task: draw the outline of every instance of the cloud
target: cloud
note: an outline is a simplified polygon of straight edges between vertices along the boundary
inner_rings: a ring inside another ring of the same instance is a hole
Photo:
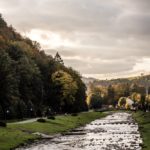
[[[40,42],[43,48],[49,54],[55,55],[56,51],[59,51],[67,65],[73,67],[83,74],[98,74],[128,72],[134,71],[135,68],[140,70],[143,65],[149,64],[149,61],[142,62],[143,59],[148,59],[150,56],[150,47],[149,43],[150,39],[150,0],[126,0],[124,1],[116,0],[75,0],[8,0],[0,0],[0,10],[8,22],[10,24],[11,24],[24,35],[26,35]],[[150,70],[148,66],[146,70]]]

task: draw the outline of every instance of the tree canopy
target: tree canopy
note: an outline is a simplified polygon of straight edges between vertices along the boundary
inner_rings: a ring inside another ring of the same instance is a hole
[[[51,108],[53,111],[61,113],[66,112],[76,112],[80,111],[87,110],[86,97],[86,87],[82,81],[80,74],[71,68],[66,67],[61,57],[58,52],[57,52],[55,57],[45,54],[44,50],[41,49],[40,44],[35,41],[30,40],[29,38],[23,37],[18,33],[15,30],[12,26],[8,26],[0,14],[0,114],[2,119],[12,118],[16,118],[31,117],[43,114],[45,110]]]

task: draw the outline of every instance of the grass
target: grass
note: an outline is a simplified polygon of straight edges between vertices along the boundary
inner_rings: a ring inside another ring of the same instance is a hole
[[[0,128],[0,150],[8,150],[15,147],[19,144],[21,144],[27,141],[28,140],[34,139],[38,137],[37,136],[25,133],[17,129],[12,129],[8,127],[7,129],[3,128]]]
[[[85,113],[81,113],[77,116],[73,116],[69,115],[65,116],[57,116],[55,120],[47,120],[46,123],[41,123],[37,122],[22,124],[8,124],[7,128],[0,128],[0,150],[8,150],[17,146],[30,140],[32,140],[40,137],[37,136],[32,134],[32,133],[37,132],[39,132],[47,134],[54,134],[66,132],[70,130],[79,126],[84,125],[96,119],[106,116],[106,114],[98,112],[87,112]]]
[[[143,139],[144,144],[143,146],[143,150],[150,150],[150,112],[145,113],[140,111],[139,112],[133,113],[133,116],[138,123],[139,124],[139,128],[141,133],[141,135]]]

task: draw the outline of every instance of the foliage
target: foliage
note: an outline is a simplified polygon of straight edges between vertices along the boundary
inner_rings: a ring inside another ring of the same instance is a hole
[[[38,119],[37,118],[37,122],[44,123],[46,122],[46,120],[42,118]]]
[[[46,118],[49,119],[55,120],[55,116],[51,116],[53,115],[49,116]]]
[[[55,59],[55,61],[63,65],[64,63],[61,57],[58,52],[57,52],[54,59]]]
[[[75,107],[72,108],[72,112],[76,112],[87,111],[88,109],[87,103],[86,100],[87,94],[86,96],[86,91],[87,89],[85,84],[83,83],[81,75],[76,71],[71,68],[68,68],[68,70],[66,70],[72,77],[76,82],[78,88],[77,89],[75,97],[76,100],[74,104]]]
[[[149,143],[150,139],[150,112],[145,112],[147,113],[139,111],[138,111],[135,113],[133,113],[133,116],[136,121],[139,125],[139,129],[142,137],[143,143],[142,147],[144,147],[141,149],[145,150],[149,150],[150,148],[150,141]]]
[[[127,103],[126,102],[125,107],[128,111],[130,109],[130,105]]]
[[[86,88],[84,84],[81,79],[81,77],[78,72],[77,72],[71,68],[66,67],[63,62],[58,52],[54,58],[50,55],[46,55],[39,45],[36,41],[32,41],[28,38],[24,38],[18,33],[15,30],[12,26],[8,26],[0,14],[0,119],[9,119],[16,118],[20,119],[26,117],[42,116],[46,108],[51,108],[52,111],[61,112],[77,112],[87,110],[85,99],[86,99]]]
[[[147,76],[141,76],[133,78],[120,79],[106,80],[94,80],[94,82],[89,84],[89,87],[90,91],[93,87],[97,87],[100,90],[103,101],[102,100],[102,105],[112,105],[116,106],[117,104],[121,107],[130,106],[127,104],[126,106],[125,100],[124,102],[123,97],[131,99],[134,103],[132,105],[133,107],[131,108],[137,109],[144,110],[142,111],[150,110],[150,95],[147,93],[150,93],[150,86],[149,82],[150,78],[150,75],[145,75]],[[88,94],[88,104],[90,99],[91,94],[91,90]],[[124,106],[121,104],[123,101]]]
[[[115,93],[114,89],[112,85],[109,85],[107,91],[108,91],[107,96],[109,106],[110,105],[116,105],[115,97]]]
[[[71,116],[75,116],[75,117],[79,115],[76,113],[72,113]]]
[[[98,112],[87,112],[85,113],[79,113],[77,117],[74,117],[70,115],[65,115],[57,116],[55,120],[47,120],[46,123],[41,123],[37,122],[22,124],[8,124],[8,127],[6,128],[0,128],[0,150],[9,150],[19,145],[28,141],[30,141],[36,138],[38,138],[39,137],[31,133],[38,132],[46,134],[52,134],[61,133],[69,131],[74,128],[76,128],[82,125],[89,123],[94,120],[106,116],[106,114]],[[28,131],[29,132],[24,132],[24,131]],[[67,125],[66,123],[67,121]]]
[[[72,107],[73,107],[76,99],[75,100],[75,95],[77,91],[77,85],[76,80],[75,82],[69,73],[68,75],[68,73],[61,70],[59,71],[58,71],[52,74],[52,79],[53,89],[52,89],[54,94],[57,95],[57,99],[56,97],[54,103],[56,103],[55,106],[55,110],[57,111],[70,112]]]
[[[4,122],[0,122],[0,127],[6,127],[8,125]]]
[[[90,99],[90,108],[92,109],[96,109],[101,108],[102,104],[102,99],[101,94],[98,88],[94,88],[92,91],[92,93]]]
[[[118,106],[120,107],[124,107],[126,104],[126,97],[121,97],[118,102]]]

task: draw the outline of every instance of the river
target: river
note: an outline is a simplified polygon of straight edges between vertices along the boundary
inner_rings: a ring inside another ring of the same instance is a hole
[[[71,132],[65,134],[55,138],[38,143],[34,143],[28,147],[24,148],[20,148],[17,150],[141,150],[142,138],[141,140],[140,134],[138,130],[138,125],[133,119],[131,114],[122,112],[124,113],[114,113],[104,118],[96,120],[85,126],[76,129]]]

